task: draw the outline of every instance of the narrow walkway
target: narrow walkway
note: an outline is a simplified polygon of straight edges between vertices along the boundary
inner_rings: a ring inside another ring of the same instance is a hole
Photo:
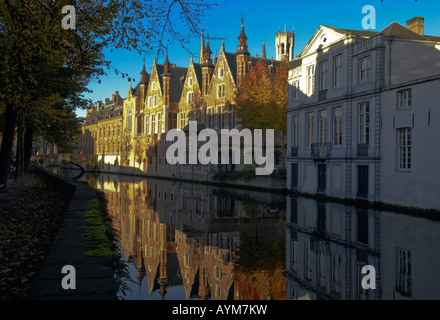
[[[58,232],[53,241],[50,249],[43,265],[37,277],[28,299],[33,300],[116,300],[117,287],[114,279],[111,258],[106,258],[94,257],[86,255],[86,251],[91,250],[87,246],[87,240],[84,235],[86,230],[82,227],[88,225],[81,213],[87,211],[88,201],[95,198],[94,190],[87,184],[69,179],[63,179],[58,183],[63,184],[68,183],[76,187],[70,206],[64,217]],[[62,284],[62,279],[68,275],[61,272],[64,265],[70,265],[75,268],[76,278],[76,289],[63,289]],[[44,173],[42,174],[49,175],[48,179],[59,179],[50,174]]]

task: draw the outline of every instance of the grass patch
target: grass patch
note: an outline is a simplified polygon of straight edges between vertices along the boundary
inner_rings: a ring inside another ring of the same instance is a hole
[[[118,247],[118,234],[112,224],[112,218],[109,214],[107,208],[107,200],[104,193],[98,190],[95,190],[96,198],[89,201],[88,206],[88,210],[82,214],[85,219],[86,217],[87,225],[83,227],[86,229],[85,238],[90,241],[85,245],[91,249],[86,252],[86,255],[95,257],[108,258],[112,258],[113,269],[116,283],[120,291],[124,292],[129,289],[125,282],[129,279],[128,268]]]

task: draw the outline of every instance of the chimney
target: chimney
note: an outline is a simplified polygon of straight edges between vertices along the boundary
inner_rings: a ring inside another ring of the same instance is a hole
[[[407,21],[407,28],[416,33],[422,36],[424,35],[424,17],[421,17],[417,16]]]

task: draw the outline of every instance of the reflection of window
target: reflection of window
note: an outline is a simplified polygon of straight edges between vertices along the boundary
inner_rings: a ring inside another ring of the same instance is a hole
[[[411,297],[412,293],[411,278],[411,254],[409,250],[404,249],[396,248],[396,281],[395,285],[396,291],[405,296]]]
[[[368,232],[369,234],[368,217],[368,212],[363,210],[357,210],[357,241],[366,244],[370,243],[368,237],[369,239]]]
[[[340,289],[341,275],[341,258],[339,254],[332,254],[331,263],[332,263],[331,268],[332,283],[331,284],[331,291],[334,293],[339,294]]]
[[[305,279],[310,280],[311,280],[312,271],[311,268],[311,256],[310,258],[311,252],[310,243],[306,241],[304,249],[305,250],[304,255],[304,263]]]
[[[190,255],[188,251],[187,250],[184,254],[184,266],[186,267],[190,267]]]
[[[221,280],[222,278],[222,268],[223,267],[219,266],[216,265],[214,269],[215,277],[217,280]]]

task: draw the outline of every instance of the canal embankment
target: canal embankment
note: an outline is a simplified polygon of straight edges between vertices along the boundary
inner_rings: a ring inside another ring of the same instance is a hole
[[[72,192],[72,197],[69,207],[65,213],[58,231],[52,242],[42,267],[37,275],[28,299],[35,300],[71,300],[115,300],[118,289],[115,277],[115,255],[111,243],[115,240],[108,238],[109,233],[106,227],[107,222],[104,210],[105,206],[104,199],[100,198],[99,193],[86,183],[54,175],[46,171],[36,168],[36,172],[65,192]]]

